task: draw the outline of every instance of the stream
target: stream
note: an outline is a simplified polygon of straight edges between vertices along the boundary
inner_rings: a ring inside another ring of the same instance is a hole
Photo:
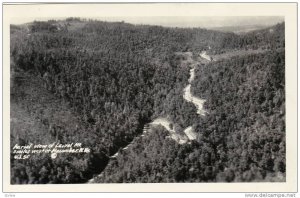
[[[188,141],[195,140],[197,136],[198,135],[196,135],[192,126],[187,127],[184,131],[184,135],[177,133],[173,127],[170,126],[174,126],[172,122],[165,118],[157,118],[150,123],[145,125],[143,131],[143,132],[140,136],[140,137],[144,137],[146,133],[148,133],[150,126],[154,127],[158,125],[162,126],[168,131],[170,135],[168,136],[180,144],[185,144],[190,142]],[[191,84],[193,81],[195,77],[195,70],[197,66],[197,62],[192,59],[192,53],[185,53],[188,55],[189,65],[191,67],[190,72],[190,76],[188,80],[189,84],[183,89],[183,98],[187,101],[192,103],[196,106],[197,110],[197,114],[198,114],[204,117],[207,112],[205,111],[203,106],[205,102],[205,100],[197,97],[192,94],[191,89]],[[201,58],[205,60],[206,62],[210,62],[211,58],[206,54],[206,51],[203,51],[203,52],[199,54]],[[125,151],[126,150],[130,147],[132,146],[134,139],[133,141],[129,143],[126,147],[122,148],[121,150]],[[101,177],[102,173],[97,176],[89,180],[87,183],[93,183],[96,177]],[[110,160],[115,158],[119,155],[119,151],[114,154],[114,155],[110,156]]]

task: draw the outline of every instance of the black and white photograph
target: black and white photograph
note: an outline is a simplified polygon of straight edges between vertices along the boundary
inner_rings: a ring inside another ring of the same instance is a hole
[[[89,15],[87,10],[86,16],[64,13],[64,17],[55,14],[46,16],[24,17],[16,15],[9,22],[9,113],[10,130],[5,132],[9,135],[9,185],[23,185],[27,186],[57,184],[89,184],[186,183],[269,183],[284,184],[287,180],[287,135],[286,54],[286,18],[281,15],[216,15],[184,16],[180,15],[164,16],[150,15],[140,16],[125,15],[105,16]]]

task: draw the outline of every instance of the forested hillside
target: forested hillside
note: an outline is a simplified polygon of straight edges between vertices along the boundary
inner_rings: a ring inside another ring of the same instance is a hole
[[[11,147],[16,144],[41,143],[45,144],[57,141],[61,143],[81,142],[93,152],[89,154],[59,154],[57,159],[51,159],[49,155],[42,155],[23,160],[11,159],[11,168],[12,184],[65,183],[83,183],[102,172],[103,176],[96,182],[169,182],[254,181],[280,181],[285,179],[285,88],[284,23],[270,28],[241,35],[201,29],[165,28],[157,26],[133,25],[121,22],[112,23],[74,18],[70,18],[64,21],[35,22],[18,26],[11,25],[11,117],[15,118],[11,123]],[[202,116],[197,115],[194,105],[184,100],[182,95],[189,78],[189,65],[183,63],[186,59],[175,52],[192,52],[196,61],[199,53],[205,50],[211,55],[230,54],[233,50],[255,50],[259,49],[260,53],[235,56],[229,59],[225,58],[205,64],[199,64],[191,90],[197,96],[206,99],[205,108],[209,114]],[[192,124],[198,139],[188,144],[179,145],[173,140],[166,137],[167,133],[163,127],[152,128],[148,136],[136,138],[142,132],[145,125],[158,117],[166,117],[172,121],[177,132]],[[121,152],[117,159],[108,158],[131,142],[132,146],[125,152]]]
[[[193,182],[221,181],[225,182],[258,181],[276,181],[281,180],[285,171],[285,109],[284,84],[285,80],[284,71],[284,51],[271,51],[263,54],[258,54],[235,58],[212,63],[200,68],[196,73],[196,80],[193,89],[195,94],[207,99],[205,106],[209,113],[197,121],[195,127],[198,134],[197,142],[189,145],[180,146],[170,143],[170,140],[159,134],[148,136],[150,143],[145,143],[136,142],[129,152],[118,158],[116,163],[106,169],[100,181],[101,182]]]

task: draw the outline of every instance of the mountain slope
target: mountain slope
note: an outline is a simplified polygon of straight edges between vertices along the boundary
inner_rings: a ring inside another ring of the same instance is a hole
[[[47,156],[41,157],[33,170],[26,170],[26,161],[12,160],[12,183],[83,183],[101,172],[108,162],[108,157],[127,145],[142,133],[145,124],[158,117],[166,117],[174,123],[174,128],[180,132],[191,125],[197,128],[198,140],[190,144],[178,145],[172,140],[166,140],[162,127],[155,129],[153,135],[133,144],[135,149],[128,156],[120,154],[122,161],[105,170],[104,175],[108,176],[100,182],[184,182],[223,181],[225,173],[228,177],[225,181],[244,181],[263,180],[271,174],[284,173],[284,169],[277,167],[285,167],[284,148],[284,128],[277,140],[263,138],[264,146],[269,141],[274,141],[276,158],[269,157],[266,162],[257,163],[258,169],[265,172],[261,176],[248,179],[232,176],[233,170],[246,176],[252,167],[240,168],[240,164],[249,162],[249,154],[234,153],[219,142],[229,143],[237,132],[222,122],[228,118],[232,119],[232,115],[224,116],[221,110],[228,106],[228,100],[217,100],[220,92],[227,88],[236,92],[243,87],[230,87],[234,82],[222,83],[222,76],[233,75],[232,79],[245,80],[245,75],[256,82],[265,86],[268,101],[284,100],[282,95],[276,96],[284,90],[283,71],[277,68],[284,67],[284,59],[282,53],[272,52],[284,49],[284,23],[273,27],[273,31],[263,30],[243,35],[200,29],[165,28],[157,26],[139,26],[123,23],[110,23],[98,21],[82,21],[78,19],[70,19],[63,21],[35,22],[21,26],[11,26],[11,54],[12,62],[11,71],[16,73],[16,78],[12,78],[12,90],[11,100],[35,117],[34,122],[41,122],[44,128],[49,128],[50,123],[63,129],[61,135],[50,138],[65,143],[80,141],[92,150],[91,154],[80,155],[63,155],[57,160],[52,160]],[[237,72],[227,72],[223,65],[230,67],[231,62],[227,60],[215,61],[206,66],[200,64],[191,88],[193,93],[207,100],[206,108],[213,116],[200,117],[194,105],[184,100],[182,96],[184,87],[189,83],[189,64],[182,64],[186,59],[180,52],[192,52],[194,61],[203,50],[207,50],[208,54],[216,56],[241,50],[246,52],[239,58],[232,58]],[[255,103],[254,107],[262,108],[263,114],[270,110],[267,121],[271,119],[283,120],[284,116],[276,113],[279,103],[268,104]],[[276,68],[267,79],[274,78],[278,81],[264,82],[265,78],[255,78],[261,71],[265,76],[266,70],[259,71],[262,65],[267,65],[269,69]],[[247,57],[247,49],[260,50],[260,55]],[[245,67],[245,61],[250,63],[253,74],[237,69]],[[41,141],[32,134],[22,144]],[[237,164],[224,161],[232,154],[238,159]],[[245,132],[243,137],[247,145],[251,143],[250,132]],[[240,125],[245,121],[235,116],[233,121]],[[24,94],[22,90],[35,89],[34,94]],[[264,133],[269,133],[273,126],[264,127]],[[18,77],[27,74],[25,81],[18,81]],[[243,124],[238,131],[248,131],[247,127]],[[227,113],[240,116],[239,110]],[[246,155],[246,161],[242,161],[237,156]],[[281,57],[277,62],[273,62],[272,56]],[[132,171],[137,175],[123,176]],[[163,151],[160,155],[154,156],[161,148]],[[167,165],[176,161],[174,168]],[[139,155],[144,155],[143,160],[138,161]],[[145,163],[141,168],[135,166],[140,163]],[[216,71],[222,67],[223,75]],[[15,179],[20,172],[23,177]],[[221,127],[219,134],[214,130]],[[45,115],[48,122],[42,122]],[[51,129],[45,137],[51,136]],[[147,171],[147,177],[140,176]],[[156,165],[161,159],[163,164]],[[250,90],[253,84],[247,84]],[[149,144],[157,148],[150,149]],[[15,142],[14,136],[12,140],[12,146]],[[47,109],[48,113],[40,113]],[[29,163],[35,163],[35,158]],[[260,95],[256,96],[260,102]],[[122,170],[123,165],[128,168]],[[165,168],[164,172],[158,171]],[[276,128],[284,126],[280,124]],[[247,101],[243,100],[246,106]]]

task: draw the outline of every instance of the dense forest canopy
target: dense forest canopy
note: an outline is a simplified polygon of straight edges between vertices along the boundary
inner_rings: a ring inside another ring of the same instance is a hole
[[[166,28],[158,26],[133,25],[122,22],[105,22],[93,20],[82,20],[78,18],[69,18],[64,21],[35,22],[18,26],[11,25],[11,99],[13,115],[26,116],[32,121],[35,129],[21,130],[17,124],[11,128],[11,145],[19,144],[60,142],[65,143],[81,141],[85,146],[91,148],[92,153],[76,155],[60,155],[54,160],[47,155],[37,156],[24,160],[17,160],[11,157],[12,184],[63,183],[82,183],[102,172],[103,176],[96,182],[190,182],[275,181],[285,177],[285,58],[284,22],[269,28],[240,35],[197,28]],[[240,55],[200,65],[196,70],[196,75],[191,89],[194,94],[206,100],[205,107],[209,114],[199,117],[194,106],[182,98],[182,90],[187,85],[189,77],[189,66],[181,63],[186,59],[175,52],[192,52],[195,60],[200,52],[205,51],[213,57],[239,50],[261,50],[257,53]],[[197,140],[181,146],[171,139],[166,138],[167,131],[162,127],[151,129],[152,133],[142,138],[135,139],[142,132],[145,125],[158,117],[166,117],[172,121],[179,132],[191,124],[195,129]],[[125,152],[121,152],[117,159],[109,160],[109,157],[130,143],[134,144]]]

